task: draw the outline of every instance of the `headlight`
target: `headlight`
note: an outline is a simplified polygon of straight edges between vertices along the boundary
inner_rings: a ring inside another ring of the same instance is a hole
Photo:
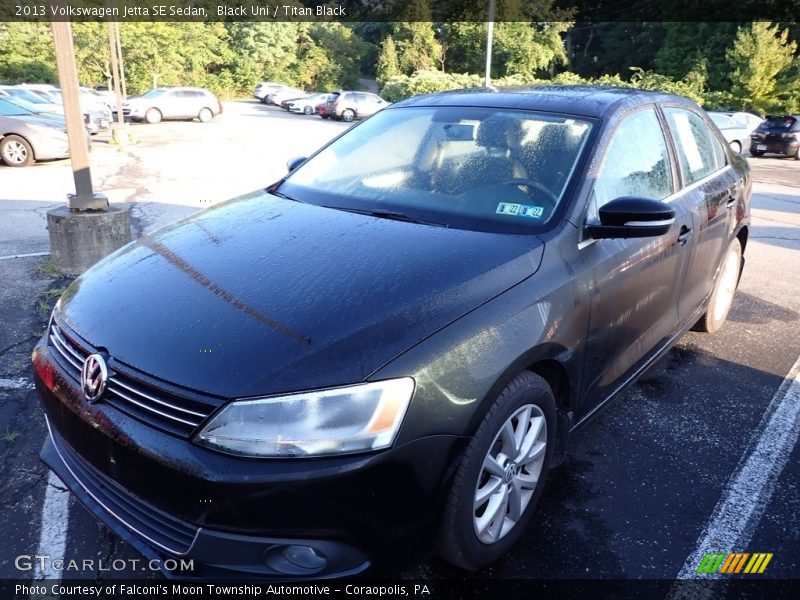
[[[796,134],[794,133],[782,133],[781,136],[784,139],[789,139],[791,140],[796,139]]]
[[[382,449],[392,445],[403,419],[414,390],[414,379],[402,378],[339,388],[234,402],[224,407],[194,439],[198,444],[233,454],[257,457],[288,457],[333,455]]]

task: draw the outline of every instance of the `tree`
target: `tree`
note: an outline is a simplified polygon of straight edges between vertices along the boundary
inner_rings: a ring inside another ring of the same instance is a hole
[[[407,21],[394,22],[392,26],[392,37],[397,48],[399,68],[403,73],[410,74],[416,71],[433,69],[438,63],[442,50],[440,45],[436,38],[436,33],[433,26],[431,9],[427,0],[411,0],[405,4],[403,14]]]
[[[400,74],[400,70],[397,53],[397,49],[393,37],[389,34],[381,45],[381,49],[377,59],[376,72],[376,79],[379,86],[382,86],[392,77]]]
[[[791,95],[800,83],[795,63],[797,44],[788,40],[788,30],[779,31],[779,27],[768,22],[755,22],[748,26],[739,28],[733,46],[727,51],[727,60],[731,72],[732,92],[742,100],[746,107],[765,112],[781,107],[780,95]]]
[[[730,47],[735,38],[737,27],[735,23],[716,23],[669,22],[661,24],[664,29],[664,40],[655,57],[654,66],[658,72],[676,79],[682,78],[701,64],[705,64],[708,74],[709,88],[717,90],[729,89],[728,66],[726,60],[726,49]]]
[[[55,66],[54,47],[50,27],[45,23],[20,23],[0,23],[0,80],[9,83],[38,82],[57,83],[57,75]]]

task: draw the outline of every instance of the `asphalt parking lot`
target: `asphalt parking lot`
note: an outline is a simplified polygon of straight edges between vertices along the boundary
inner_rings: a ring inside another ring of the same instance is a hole
[[[772,158],[750,158],[754,181],[753,226],[745,255],[746,266],[728,323],[715,335],[689,333],[629,391],[574,437],[565,463],[553,472],[530,530],[511,554],[482,573],[464,574],[435,559],[423,558],[403,571],[406,577],[429,580],[445,578],[670,579],[692,573],[704,552],[768,552],[774,555],[763,577],[800,580],[800,423],[798,383],[794,383],[800,346],[800,161]],[[46,291],[65,284],[40,268],[48,252],[45,211],[61,204],[72,183],[68,160],[21,169],[0,166],[0,539],[0,578],[57,576],[46,569],[17,570],[14,559],[20,554],[45,554],[80,560],[138,559],[138,553],[97,523],[48,474],[37,458],[46,431],[30,380],[29,355],[46,319]],[[286,159],[310,152],[349,126],[311,116],[293,115],[252,102],[227,103],[223,115],[207,125],[195,122],[132,126],[138,144],[121,150],[103,134],[94,141],[92,157],[96,189],[107,193],[112,202],[131,203],[134,234],[145,232],[196,210],[271,183],[284,174]],[[94,573],[90,577],[160,577],[155,573],[128,568]],[[64,577],[88,576],[84,573],[63,573]]]

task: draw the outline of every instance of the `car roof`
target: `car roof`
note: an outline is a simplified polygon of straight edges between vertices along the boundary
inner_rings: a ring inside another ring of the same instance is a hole
[[[696,107],[694,102],[684,97],[667,93],[609,86],[567,85],[547,85],[504,88],[475,88],[417,96],[394,104],[391,108],[434,106],[460,106],[538,110],[599,118],[614,111],[623,104],[627,106],[639,104],[666,102]]]

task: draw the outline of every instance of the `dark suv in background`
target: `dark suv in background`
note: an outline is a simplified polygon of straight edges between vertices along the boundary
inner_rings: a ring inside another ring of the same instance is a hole
[[[778,116],[768,115],[764,121],[751,135],[750,153],[757,158],[767,153],[779,154],[800,160],[800,115],[792,115]]]
[[[355,119],[368,117],[387,107],[390,103],[386,101],[376,94],[365,92],[342,91],[333,93],[328,97],[325,115],[325,118],[333,118],[347,122],[351,122]]]

